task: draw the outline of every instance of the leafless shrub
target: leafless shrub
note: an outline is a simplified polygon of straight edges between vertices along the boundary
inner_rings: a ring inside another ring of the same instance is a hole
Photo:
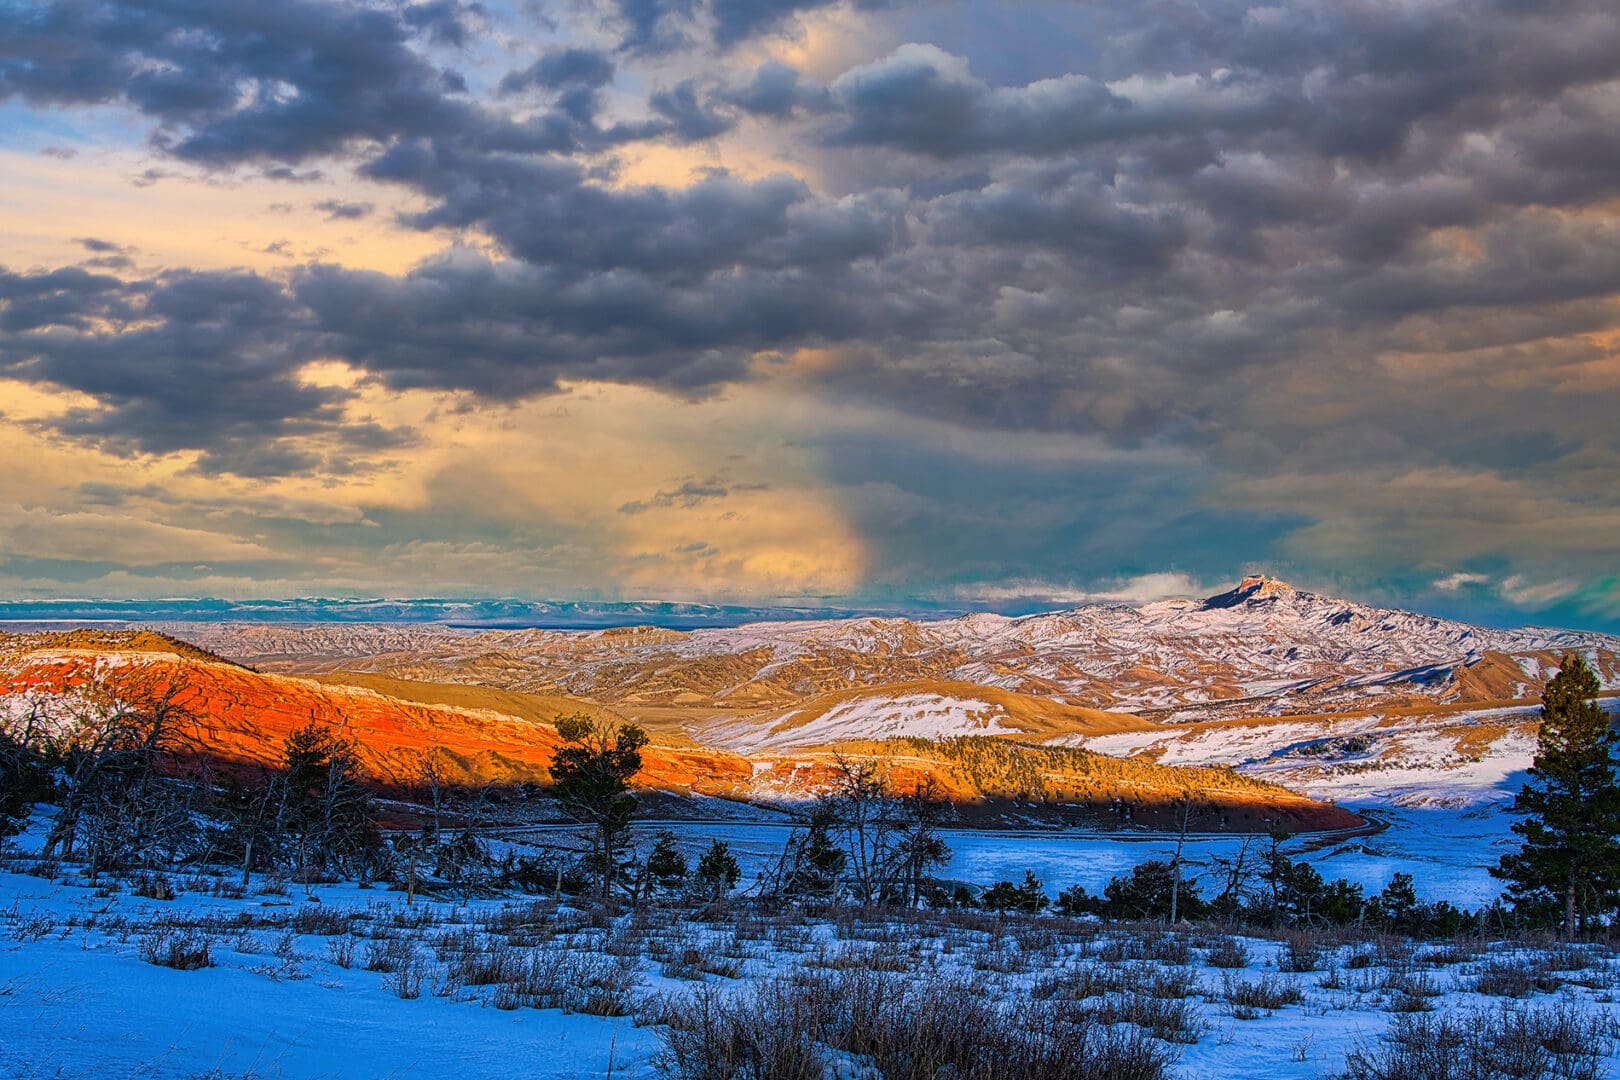
[[[281,896],[288,896],[288,879],[283,873],[264,874],[259,880],[259,885],[255,891],[258,895]]]
[[[210,891],[212,896],[217,898],[241,900],[247,896],[247,889],[240,881],[225,877],[217,877],[213,881]]]
[[[1258,1011],[1271,1012],[1291,1004],[1300,1003],[1304,997],[1302,990],[1294,981],[1275,975],[1264,975],[1254,980],[1239,979],[1229,973],[1223,976],[1221,997],[1231,1007],[1232,1015],[1241,1019],[1254,1018]]]
[[[1445,991],[1426,973],[1413,974],[1406,973],[1393,976],[1384,988],[1390,992],[1384,1006],[1388,1011],[1400,1013],[1414,1013],[1430,1011],[1434,1008],[1432,999],[1441,996]]]
[[[1538,992],[1553,992],[1563,984],[1562,979],[1544,970],[1530,957],[1520,954],[1505,954],[1488,958],[1474,971],[1470,989],[1479,994],[1507,998],[1527,998]]]
[[[1251,957],[1249,950],[1242,940],[1228,936],[1222,936],[1214,941],[1206,950],[1206,959],[1210,966],[1225,969],[1236,969],[1248,967]]]
[[[15,907],[7,920],[12,923],[11,935],[14,940],[27,943],[37,942],[55,931],[56,925],[54,918],[47,912],[35,911],[24,914]]]
[[[549,901],[534,901],[520,904],[507,904],[481,915],[478,925],[489,934],[506,936],[513,945],[535,944],[550,940],[555,936],[557,905]]]
[[[140,939],[139,956],[148,963],[178,970],[196,970],[212,966],[211,941],[208,936],[194,929],[184,929],[168,926],[159,926],[152,929]]]
[[[1283,948],[1278,956],[1277,965],[1279,971],[1295,973],[1305,973],[1317,971],[1321,963],[1322,949],[1319,939],[1313,934],[1307,931],[1292,931],[1283,938]]]
[[[680,1080],[822,1080],[828,1070],[828,1053],[809,1033],[815,1025],[802,989],[774,980],[737,999],[705,986],[689,997],[664,1008],[659,1035],[664,1048],[654,1063],[663,1075]]]
[[[633,959],[579,951],[563,946],[550,946],[530,950],[520,975],[497,985],[492,1002],[499,1008],[553,1008],[599,1016],[619,1016],[631,1014],[635,1001],[634,992],[642,981],[638,965]]]
[[[1080,1000],[1115,993],[1156,1000],[1181,1000],[1197,995],[1203,990],[1199,977],[1191,970],[1164,966],[1145,961],[1122,965],[1109,965],[1085,962],[1066,965],[1038,976],[1032,986],[1031,996],[1036,999]]]
[[[812,937],[812,932],[808,927],[783,920],[773,923],[768,939],[772,947],[781,952],[802,952],[807,948]]]
[[[365,970],[388,973],[394,973],[404,964],[414,959],[416,952],[415,945],[406,939],[394,937],[386,937],[370,941],[366,950],[364,965]]]
[[[353,922],[360,914],[348,908],[306,904],[299,907],[287,920],[287,926],[298,933],[320,936],[334,936],[348,933]]]
[[[1608,1075],[1608,1060],[1616,1043],[1614,1023],[1567,1004],[1541,1009],[1505,1004],[1499,1008],[1398,1016],[1379,1043],[1360,1045],[1346,1056],[1347,1080],[1498,1080],[1509,1077],[1519,1080],[1600,1080]]]
[[[1007,1004],[987,998],[980,984],[907,980],[854,968],[845,972],[763,983],[747,993],[726,999],[705,987],[683,1007],[665,1008],[665,1051],[658,1062],[665,1075],[685,1080],[823,1077],[828,1063],[824,1047],[865,1059],[883,1080],[931,1080],[946,1076],[966,1080],[1052,1080],[1081,1076],[1103,1080],[1161,1080],[1176,1054],[1133,1025],[1101,1023],[1070,1004],[1017,999]]]
[[[1153,936],[1145,942],[1147,958],[1163,963],[1177,965],[1186,965],[1192,961],[1192,944],[1188,937],[1180,934],[1164,934]]]
[[[334,936],[327,941],[327,948],[329,957],[332,963],[340,968],[347,969],[351,968],[353,963],[356,944],[356,939],[351,935]]]
[[[1419,958],[1421,962],[1435,966],[1450,966],[1472,962],[1483,953],[1485,946],[1484,942],[1477,939],[1459,939],[1435,947],[1421,954]]]
[[[1191,1001],[1179,998],[1167,999],[1120,992],[1070,1005],[1062,1011],[1067,1018],[1108,1025],[1124,1023],[1134,1024],[1150,1036],[1167,1042],[1190,1045],[1196,1043],[1211,1029],[1200,1008]]]
[[[427,963],[415,946],[407,942],[404,948],[397,953],[392,967],[388,969],[383,981],[383,986],[401,999],[412,1000],[419,998],[427,969]]]
[[[162,901],[173,901],[177,894],[172,883],[166,875],[148,872],[134,876],[131,887],[131,893],[140,897]]]
[[[475,942],[471,947],[465,948],[446,958],[449,969],[462,985],[481,986],[512,982],[523,977],[527,959],[523,950],[503,942],[479,945]]]

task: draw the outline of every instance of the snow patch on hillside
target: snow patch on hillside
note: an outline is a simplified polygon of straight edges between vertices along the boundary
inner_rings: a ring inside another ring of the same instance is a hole
[[[844,741],[877,740],[900,737],[945,738],[955,736],[1015,734],[1019,730],[1004,723],[1008,713],[999,705],[981,700],[928,693],[914,693],[891,696],[860,697],[840,702],[806,722],[796,722],[805,711],[797,708],[783,715],[762,732],[760,723],[744,719],[706,729],[704,736],[711,741],[739,751],[776,750],[828,745]]]

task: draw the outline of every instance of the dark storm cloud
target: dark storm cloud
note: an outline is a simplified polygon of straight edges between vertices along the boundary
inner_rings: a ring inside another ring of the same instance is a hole
[[[407,184],[438,200],[434,208],[406,219],[421,228],[477,226],[497,238],[505,248],[529,264],[570,281],[617,270],[616,282],[657,281],[681,285],[734,273],[745,279],[752,268],[790,273],[842,275],[860,271],[850,264],[881,257],[905,240],[902,202],[897,193],[880,191],[836,201],[814,196],[803,182],[781,174],[750,182],[719,173],[678,191],[659,187],[608,189],[587,182],[583,170],[567,162],[510,155],[459,154],[426,144],[402,144],[366,167],[367,176]]]
[[[329,220],[358,220],[369,216],[375,208],[371,202],[349,200],[329,199],[317,201],[311,204],[311,208],[324,213]]]
[[[555,90],[573,86],[597,89],[612,82],[615,72],[615,65],[605,54],[594,50],[576,47],[569,47],[550,51],[527,68],[509,73],[500,80],[499,91],[506,94],[515,93],[533,87]]]
[[[419,32],[425,32],[429,39],[435,43],[460,47],[468,44],[476,27],[489,13],[483,4],[466,3],[461,0],[425,0],[405,6],[402,15],[405,23]]]
[[[139,5],[87,0],[8,8],[8,31],[0,44],[0,99],[16,97],[35,105],[82,105],[122,102],[161,122],[153,140],[176,157],[209,165],[261,160],[287,166],[339,151],[356,141],[430,132],[447,133],[482,123],[478,110],[451,98],[449,76],[410,47],[415,33],[444,36],[448,17],[437,3],[399,11],[345,3],[170,0]]]
[[[840,0],[707,0],[613,0],[622,31],[621,48],[629,52],[664,53],[688,44],[700,26],[712,33],[712,42],[723,51],[753,39],[790,29],[797,15],[835,6]],[[889,0],[857,0],[851,5],[859,10],[877,10],[897,6]]]
[[[394,386],[470,389],[497,398],[549,391],[563,378],[590,378],[652,386],[677,394],[704,393],[748,376],[751,353],[809,342],[850,340],[897,323],[899,297],[888,296],[873,273],[845,267],[818,273],[786,266],[724,267],[703,275],[667,263],[658,274],[611,267],[583,274],[578,266],[537,267],[465,253],[422,266],[404,277],[332,267],[313,267],[295,280],[296,295],[312,312],[328,351],[384,376]]]
[[[1210,472],[1169,492],[1221,492],[1292,521],[1334,521],[1332,472],[1348,463],[1389,480],[1400,467],[1425,472],[1413,491],[1508,499],[1478,476],[1550,491],[1547,470],[1578,469],[1590,491],[1620,491],[1612,344],[1620,251],[1610,209],[1620,194],[1620,12],[1600,0],[1407,4],[1338,0],[1265,7],[1225,0],[1066,6],[1027,28],[1004,19],[984,41],[955,30],[956,50],[916,41],[821,82],[777,61],[743,67],[736,44],[786,30],[822,0],[612,0],[617,52],[567,44],[469,82],[442,58],[472,54],[491,15],[468,5],[361,6],[327,1],[121,4],[88,1],[2,9],[0,95],[36,105],[122,104],[151,119],[153,146],[173,159],[292,177],[340,167],[407,196],[401,225],[469,240],[403,275],[304,265],[279,278],[179,273],[126,281],[85,267],[0,277],[5,370],[91,394],[103,407],[58,421],[59,430],[145,451],[190,447],[216,468],[248,473],[315,468],[286,440],[313,430],[362,455],[402,436],[344,421],[344,392],[302,384],[294,373],[311,359],[341,357],[389,386],[449,388],[500,398],[547,392],[568,379],[608,379],[695,397],[778,373],[826,397],[986,430],[1090,435],[1127,452],[1166,443],[1198,456]],[[730,146],[758,135],[760,147],[789,146],[818,186],[783,175],[746,179],[716,171],[685,187],[619,185],[615,150],[645,140]],[[1040,492],[1003,505],[989,470],[950,495],[956,510],[919,530],[1044,514]],[[1072,69],[993,79],[1034,44]],[[1084,514],[1042,534],[1051,560],[1075,549]],[[915,495],[923,471],[892,462],[886,481]],[[1325,547],[1370,531],[1343,523],[1306,538]],[[834,347],[835,359],[799,367],[796,350]],[[1069,474],[1050,481],[1049,498],[1086,487]],[[937,23],[984,13],[956,4]],[[925,38],[927,10],[904,23]],[[1169,532],[1196,536],[1196,516]]]
[[[322,454],[296,442],[301,437],[331,435],[352,448],[375,449],[399,443],[407,434],[346,422],[340,409],[347,393],[304,383],[295,373],[314,353],[308,316],[280,284],[250,273],[182,272],[133,283],[73,268],[41,274],[0,273],[0,370],[10,377],[76,391],[96,399],[98,408],[74,408],[47,422],[58,434],[85,439],[119,453],[201,450],[200,469],[258,475],[305,470],[323,462]]]
[[[691,80],[685,80],[669,90],[654,93],[649,99],[650,108],[669,123],[669,132],[680,143],[702,142],[731,130],[735,120],[714,110],[709,104],[698,102],[696,84]]]
[[[796,68],[771,59],[760,65],[746,84],[728,91],[724,96],[726,100],[753,115],[784,118],[799,110],[821,112],[830,107],[831,99],[827,89],[806,80]]]
[[[890,56],[844,73],[829,88],[846,115],[843,123],[827,136],[833,145],[886,146],[941,158],[997,151],[1037,154],[1057,153],[1102,142],[1273,125],[1291,121],[1300,105],[1231,72],[1152,88],[1135,98],[1085,75],[1070,75],[1022,87],[996,88],[973,76],[964,60],[930,45],[904,45]]]

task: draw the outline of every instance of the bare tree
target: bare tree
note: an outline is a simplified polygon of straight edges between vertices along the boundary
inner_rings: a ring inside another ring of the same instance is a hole
[[[939,834],[940,826],[951,809],[935,778],[931,775],[920,781],[913,792],[901,800],[902,822],[895,839],[893,863],[899,879],[893,891],[897,899],[913,906],[920,904],[932,879],[931,871],[949,861],[950,849]]]
[[[47,797],[51,788],[47,758],[50,741],[40,704],[33,701],[24,713],[14,718],[0,717],[0,842],[20,831],[25,826],[31,804]]]
[[[1254,838],[1253,834],[1245,836],[1236,853],[1231,856],[1213,856],[1211,861],[1223,882],[1222,890],[1215,900],[1215,907],[1227,918],[1234,916],[1242,905],[1244,895],[1255,870],[1251,856],[1251,848]]]
[[[61,807],[46,842],[45,854],[71,857],[82,845],[92,880],[103,867],[116,862],[150,863],[178,856],[197,838],[196,813],[201,787],[178,775],[189,750],[195,745],[196,717],[187,705],[190,695],[181,682],[146,672],[125,672],[89,685],[80,695],[81,705],[58,741],[63,777]]]
[[[872,904],[879,899],[889,875],[892,858],[892,834],[896,825],[896,801],[892,795],[887,774],[873,761],[849,759],[840,754],[835,756],[834,787],[829,797],[848,858],[848,877],[854,897],[863,904]]]
[[[420,755],[417,772],[418,786],[426,798],[431,809],[434,833],[438,833],[442,828],[443,801],[448,787],[447,777],[449,761],[448,751],[443,746],[435,745],[427,748]]]
[[[1171,901],[1169,919],[1170,925],[1175,925],[1179,918],[1179,903],[1182,879],[1183,853],[1189,827],[1193,805],[1193,801],[1190,795],[1184,795],[1175,803],[1177,830],[1177,842],[1170,866],[1172,881]]]
[[[381,849],[374,802],[364,785],[358,744],[338,728],[313,720],[287,735],[283,751],[284,772],[277,816],[277,830],[292,838],[295,866],[306,884],[314,872],[336,869],[353,871],[363,876],[370,870],[372,856]]]

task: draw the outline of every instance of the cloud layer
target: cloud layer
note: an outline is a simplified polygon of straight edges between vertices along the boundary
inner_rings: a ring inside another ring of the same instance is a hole
[[[992,3],[847,4],[812,0],[612,0],[542,17],[471,3],[48,2],[0,6],[0,100],[57,168],[89,178],[111,155],[160,200],[177,185],[280,185],[286,229],[373,229],[436,251],[402,272],[329,250],[259,244],[254,266],[166,258],[145,235],[87,237],[64,221],[62,260],[0,271],[0,371],[30,407],[4,410],[17,438],[139,491],[154,472],[191,478],[203,500],[247,485],[294,500],[316,490],[347,517],[267,537],[253,512],[222,520],[209,559],[257,545],[241,565],[333,549],[329,580],[364,589],[365,552],[410,543],[413,585],[502,592],[504,575],[599,592],[684,589],[731,596],[998,597],[1046,581],[1053,597],[1118,593],[1120,582],[1223,581],[1251,562],[1366,596],[1500,619],[1620,620],[1617,301],[1620,290],[1620,16],[1605,2],[1309,2],[1076,5],[1022,21]],[[513,415],[628,393],[648,426],[613,448],[615,483],[500,527],[458,523],[441,487],[466,416],[497,428]],[[8,572],[33,589],[157,564],[79,555],[80,567],[17,562]],[[648,456],[708,408],[714,448],[665,465]],[[47,515],[87,513],[81,487],[0,493]],[[131,512],[155,527],[192,528],[191,512],[147,501]],[[570,556],[584,521],[611,534],[612,558]],[[773,423],[740,414],[739,401],[775,411]]]

